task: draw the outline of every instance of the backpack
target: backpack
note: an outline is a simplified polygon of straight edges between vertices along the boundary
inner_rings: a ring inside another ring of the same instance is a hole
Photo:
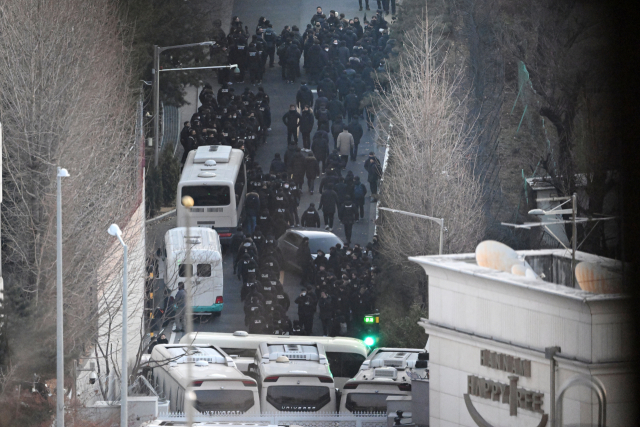
[[[281,44],[277,49],[277,55],[280,57],[285,55],[287,49],[287,45],[285,44]]]
[[[361,183],[357,184],[359,185],[354,186],[354,191],[353,189],[354,194],[354,198],[359,199],[360,199],[364,198],[365,194],[365,189],[363,184]]]
[[[324,109],[326,110],[320,110],[318,113],[318,122],[328,122],[329,120],[328,110]]]

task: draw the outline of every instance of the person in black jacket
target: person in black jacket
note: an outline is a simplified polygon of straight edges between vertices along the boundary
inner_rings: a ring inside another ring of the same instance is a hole
[[[256,225],[257,217],[261,210],[259,195],[252,191],[246,195],[245,205],[245,209],[247,216],[247,220],[248,224],[247,228],[247,232],[250,236],[254,232]]]
[[[242,227],[238,227],[232,236],[230,245],[230,249],[233,256],[234,275],[237,274],[237,268],[238,254],[240,247],[244,240],[245,236],[242,230]]]
[[[300,124],[301,115],[296,111],[296,108],[294,104],[290,104],[290,109],[282,118],[283,122],[287,128],[287,144],[293,144],[291,143],[297,144],[298,140],[298,134],[297,136],[298,127]]]
[[[352,229],[354,223],[358,217],[357,208],[355,204],[347,194],[341,208],[342,214],[341,221],[344,227],[345,234],[346,240],[346,244],[350,244],[351,241]]]
[[[333,313],[334,309],[331,297],[326,294],[325,292],[321,292],[319,302],[318,302],[320,313],[320,319],[322,323],[323,332],[323,336],[327,336],[330,335],[332,329]]]
[[[291,43],[287,48],[285,55],[286,57],[286,62],[287,70],[286,74],[287,82],[293,84],[296,78],[300,74],[299,67],[299,63],[302,53],[297,43]]]
[[[358,146],[363,135],[363,129],[356,117],[353,117],[350,122],[348,126],[348,131],[352,134],[354,141],[354,145],[351,151],[351,161],[355,162],[357,157],[358,151]]]
[[[338,116],[333,122],[331,128],[331,132],[334,139],[334,149],[337,148],[337,139],[340,133],[344,130],[345,126],[342,120],[342,116]]]
[[[311,202],[308,208],[301,216],[301,225],[304,227],[316,228],[320,228],[321,223],[320,222],[320,217],[317,210],[315,208],[315,204]]]
[[[272,174],[276,175],[281,173],[285,173],[287,169],[285,164],[281,159],[280,153],[275,153],[274,158],[271,163],[269,173]]]
[[[320,176],[320,171],[318,161],[312,152],[308,152],[305,161],[305,168],[308,186],[309,191],[313,196],[314,191],[314,187],[315,179]],[[302,191],[302,188],[299,189]]]
[[[324,173],[326,170],[326,160],[329,154],[329,137],[327,132],[323,130],[319,129],[314,135],[313,140],[311,147],[313,153],[319,164],[322,163],[322,172]]]
[[[310,88],[307,86],[306,82],[302,82],[300,87],[296,95],[296,100],[298,108],[302,109],[305,105],[309,106],[313,105],[314,98]]]
[[[331,185],[327,185],[321,196],[319,209],[323,210],[324,221],[326,230],[332,231],[333,225],[334,216],[336,211],[337,205],[337,194],[333,190]]]
[[[313,113],[309,108],[308,104],[304,104],[303,109],[301,116],[300,123],[300,133],[302,134],[303,146],[306,149],[310,149],[311,139],[310,135],[314,125],[315,119]]]
[[[358,120],[360,113],[359,106],[360,108],[360,99],[357,95],[354,88],[352,87],[349,94],[345,97],[344,104],[349,120],[354,119]]]

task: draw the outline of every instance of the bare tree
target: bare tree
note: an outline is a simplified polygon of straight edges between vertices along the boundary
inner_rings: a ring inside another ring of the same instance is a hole
[[[105,233],[110,223],[128,224],[137,220],[133,214],[142,201],[142,180],[138,140],[135,136],[136,116],[126,44],[120,30],[119,14],[112,2],[69,0],[50,2],[43,0],[0,0],[0,111],[5,132],[3,151],[3,270],[9,314],[7,318],[12,353],[11,362],[21,372],[52,372],[55,365],[55,193],[56,166],[66,167],[72,176],[63,181],[63,242],[65,322],[65,350],[70,355],[78,355],[86,345],[99,340],[102,314],[117,311],[121,263],[108,261],[121,258],[121,248]],[[123,227],[125,240],[140,239],[131,231],[136,227]],[[111,294],[110,305],[100,304]],[[111,327],[119,327],[115,316]]]
[[[400,71],[390,76],[390,95],[382,99],[381,122],[389,122],[391,131],[384,135],[387,125],[381,126],[383,140],[388,137],[388,162],[381,187],[381,203],[385,206],[444,219],[447,228],[445,250],[454,253],[473,250],[484,232],[484,216],[482,212],[482,186],[478,178],[474,176],[476,134],[473,117],[469,117],[467,106],[467,93],[461,90],[459,69],[449,69],[443,59],[444,52],[439,52],[426,23],[405,37],[403,53],[400,57]],[[390,259],[411,269],[406,257],[437,253],[440,227],[435,223],[385,212],[379,232],[383,254]]]

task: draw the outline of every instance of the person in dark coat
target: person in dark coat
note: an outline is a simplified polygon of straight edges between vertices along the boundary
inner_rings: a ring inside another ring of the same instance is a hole
[[[364,218],[364,203],[367,192],[366,186],[360,182],[360,177],[354,177],[353,196],[353,200],[355,204],[359,211],[359,218],[356,218],[357,222],[360,219]]]
[[[330,121],[330,113],[326,108],[326,104],[322,103],[315,111],[315,117],[317,121],[317,131],[322,130],[329,133],[330,129],[329,123]]]
[[[321,292],[319,302],[318,302],[320,314],[320,319],[322,323],[323,332],[323,336],[327,336],[330,335],[332,328],[333,314],[333,303],[331,297],[324,292]]]
[[[337,139],[340,133],[344,130],[345,126],[342,120],[342,116],[338,116],[333,122],[332,126],[331,127],[331,131],[334,141],[334,149],[337,148]]]
[[[238,254],[240,247],[244,240],[245,236],[243,232],[242,227],[237,227],[236,231],[233,234],[231,238],[230,249],[233,256],[234,275],[237,274],[237,260]]]
[[[296,95],[296,100],[298,108],[302,109],[305,105],[309,106],[313,105],[314,98],[310,88],[307,86],[306,82],[302,82],[300,87]]]
[[[302,134],[303,146],[305,149],[309,149],[311,144],[311,139],[310,135],[313,129],[314,124],[315,120],[313,113],[310,109],[308,104],[304,104],[300,122],[300,133]]]
[[[320,173],[319,165],[317,160],[313,153],[314,152],[309,151],[305,160],[305,168],[308,186],[311,195],[314,193],[314,183],[316,178],[319,177]]]
[[[347,111],[348,119],[350,120],[354,119],[358,120],[360,113],[360,99],[356,93],[354,88],[352,87],[349,94],[345,98],[344,102],[345,110]]]
[[[310,283],[313,279],[314,274],[313,267],[313,262],[309,246],[309,238],[305,236],[302,240],[297,250],[296,255],[296,261],[297,265],[301,268],[302,272],[301,283],[305,282]]]
[[[358,216],[356,204],[351,200],[351,197],[347,195],[342,205],[342,216],[341,221],[344,227],[345,234],[346,240],[346,244],[350,244],[351,240],[352,230],[353,225]]]
[[[249,236],[254,232],[256,225],[257,217],[261,211],[259,195],[253,191],[246,194],[245,205],[245,209],[247,216],[248,223],[247,230]]]
[[[301,115],[296,111],[296,107],[294,104],[290,104],[290,109],[282,118],[283,122],[287,128],[287,143],[290,144],[294,143],[297,144],[298,140],[298,134],[297,136],[298,127],[300,123]]]
[[[320,228],[321,224],[320,221],[320,217],[317,210],[315,208],[315,204],[311,203],[305,212],[301,216],[301,224],[303,227],[316,228]]]
[[[347,128],[349,132],[353,137],[354,141],[354,145],[351,151],[351,161],[356,161],[358,150],[358,146],[363,135],[363,129],[358,120],[354,116],[351,120]]]
[[[312,144],[311,149],[313,153],[319,164],[322,163],[322,172],[324,173],[326,169],[326,159],[329,154],[329,137],[327,132],[323,130],[318,130],[314,135]]]
[[[364,166],[368,173],[368,181],[370,185],[371,194],[372,202],[376,201],[378,186],[379,181],[382,174],[382,167],[380,162],[378,158],[376,157],[374,152],[370,152],[368,157],[365,161]]]
[[[285,173],[287,169],[285,164],[281,159],[280,153],[275,153],[274,158],[271,163],[269,173],[272,174],[276,175],[281,173]]]
[[[196,130],[192,129],[189,136],[183,141],[181,140],[182,145],[184,150],[183,155],[181,159],[181,163],[183,166],[185,162],[190,151],[196,149],[198,144],[197,141],[197,135]]]
[[[288,177],[289,180],[293,172],[292,169],[293,163],[292,163],[294,155],[296,154],[298,148],[299,148],[295,143],[293,144],[289,144],[285,153],[284,158],[284,162],[286,166],[286,170]]]
[[[305,157],[302,153],[300,147],[296,147],[296,152],[292,159],[292,172],[293,180],[299,189],[303,186],[304,182],[304,178],[306,173],[306,161]]]
[[[334,216],[336,211],[338,198],[336,194],[333,190],[331,185],[327,185],[326,189],[322,193],[319,207],[323,212],[325,227],[326,230],[332,231],[333,225]]]

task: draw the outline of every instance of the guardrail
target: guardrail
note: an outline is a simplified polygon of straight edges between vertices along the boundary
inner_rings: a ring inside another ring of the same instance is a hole
[[[282,412],[280,413],[266,413],[258,415],[198,413],[194,416],[194,422],[208,422],[253,423],[265,425],[296,425],[306,427],[387,427],[387,414],[383,413],[377,414],[355,414],[321,413],[321,414],[301,412]],[[181,412],[166,412],[159,414],[158,420],[165,421],[185,421],[185,414]]]

